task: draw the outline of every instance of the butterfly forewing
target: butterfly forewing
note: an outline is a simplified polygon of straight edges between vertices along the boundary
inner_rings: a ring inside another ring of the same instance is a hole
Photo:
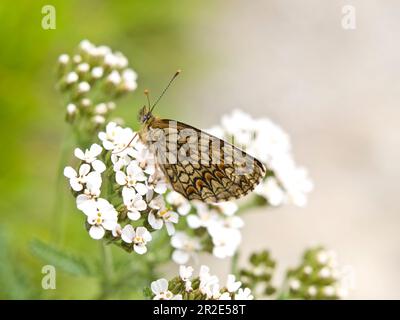
[[[155,119],[147,126],[146,126],[140,135],[144,143],[148,145],[155,155],[157,164],[161,169],[169,181],[173,189],[189,200],[198,200],[208,203],[222,202],[239,198],[249,193],[258,185],[265,175],[266,169],[261,162],[229,143],[189,125],[171,120],[153,118]]]

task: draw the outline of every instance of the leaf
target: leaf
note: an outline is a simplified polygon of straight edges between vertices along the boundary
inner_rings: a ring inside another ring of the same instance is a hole
[[[88,276],[92,275],[92,273],[86,262],[82,258],[76,257],[68,253],[54,247],[39,240],[33,240],[30,244],[30,248],[32,253],[37,257],[47,263],[52,265],[57,268],[62,270],[67,273],[76,276]]]
[[[4,229],[0,227],[0,262],[1,260],[0,269],[0,285],[1,289],[0,296],[1,299],[30,299],[37,296],[37,292],[31,287],[33,287],[29,280],[26,276],[27,271],[21,269],[21,265],[17,263],[10,254],[9,249],[9,244]]]
[[[143,290],[143,296],[147,299],[151,299],[153,296],[153,294],[150,288],[149,287],[145,287]]]

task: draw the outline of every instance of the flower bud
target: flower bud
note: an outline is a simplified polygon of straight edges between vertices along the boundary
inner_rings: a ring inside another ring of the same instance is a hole
[[[92,78],[97,79],[101,78],[103,75],[104,71],[102,67],[98,66],[99,67],[94,67],[91,72],[91,74]]]
[[[66,121],[70,122],[71,123],[75,120],[77,113],[77,108],[75,104],[70,103],[70,104],[67,105],[66,110],[67,110],[66,117]]]
[[[95,106],[95,113],[98,115],[105,115],[108,111],[107,105],[105,103],[101,103]]]
[[[68,86],[69,85],[76,83],[79,79],[79,77],[77,73],[75,72],[70,72],[66,75],[65,82]]]
[[[84,81],[82,82],[80,82],[77,87],[77,94],[82,94],[86,93],[90,91],[90,86],[88,82]]]

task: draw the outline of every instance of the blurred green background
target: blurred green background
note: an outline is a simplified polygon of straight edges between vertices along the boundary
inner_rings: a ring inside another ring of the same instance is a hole
[[[98,45],[104,44],[124,53],[128,58],[131,66],[139,75],[139,89],[118,102],[117,115],[124,117],[128,125],[137,126],[136,113],[144,101],[143,89],[149,87],[154,94],[159,92],[177,68],[190,69],[190,78],[200,74],[209,60],[204,58],[206,53],[198,49],[192,51],[186,39],[188,30],[196,24],[204,13],[209,15],[216,7],[210,3],[205,10],[203,1],[156,0],[137,1],[0,1],[1,40],[0,63],[0,117],[2,124],[0,128],[2,155],[0,159],[0,215],[1,219],[0,236],[0,298],[92,298],[99,285],[95,279],[69,276],[61,272],[57,274],[57,290],[41,290],[41,284],[43,263],[32,255],[30,247],[32,239],[39,239],[88,257],[99,256],[98,242],[91,240],[84,229],[83,220],[74,207],[73,198],[66,190],[67,182],[57,183],[57,176],[61,169],[59,161],[62,150],[62,142],[68,134],[67,126],[64,122],[65,107],[55,87],[55,67],[58,56],[62,53],[72,53],[81,40],[87,39]],[[183,86],[182,82],[171,91],[158,110],[159,115],[177,116],[180,106],[177,98]],[[51,4],[56,8],[56,30],[45,30],[41,28],[42,6]],[[127,292],[124,298],[135,297],[139,293]]]

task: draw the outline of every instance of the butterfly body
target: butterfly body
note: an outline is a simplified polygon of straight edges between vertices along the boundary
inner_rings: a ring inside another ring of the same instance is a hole
[[[267,170],[261,162],[229,143],[192,126],[181,122],[156,117],[144,107],[139,114],[139,119],[142,124],[142,128],[139,132],[139,138],[154,153],[157,165],[162,171],[173,189],[189,200],[198,200],[208,203],[214,203],[241,198],[253,190],[261,182]]]

